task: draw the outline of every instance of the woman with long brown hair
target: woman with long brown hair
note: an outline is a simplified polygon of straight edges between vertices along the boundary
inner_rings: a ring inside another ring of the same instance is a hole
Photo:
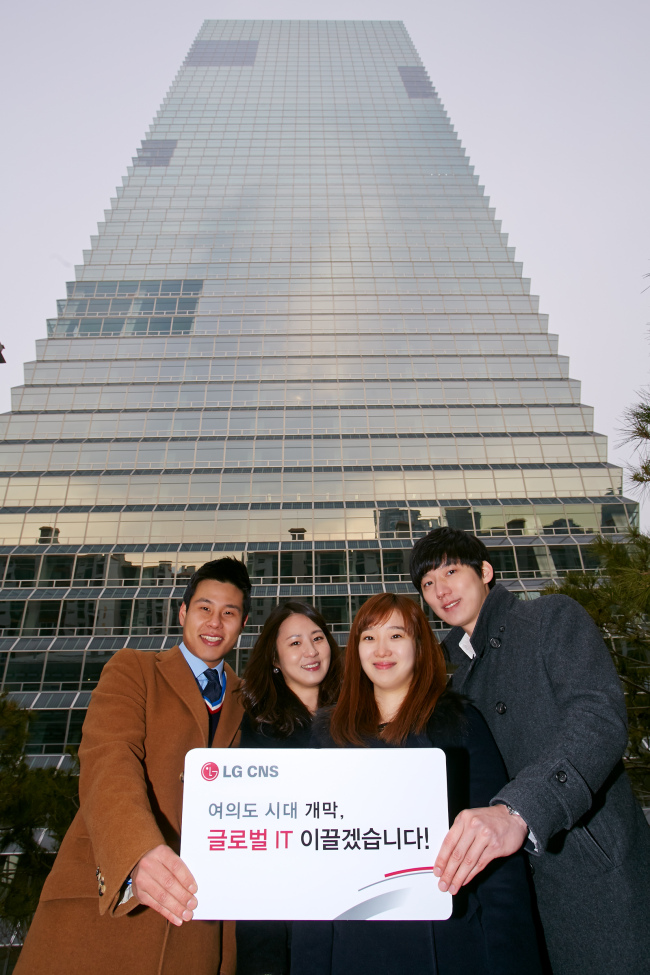
[[[269,616],[253,649],[244,674],[242,696],[245,712],[241,727],[240,747],[255,748],[301,748],[309,745],[313,715],[318,708],[331,705],[336,701],[340,685],[341,666],[340,651],[322,615],[312,605],[293,599],[275,608]],[[291,932],[290,921],[238,921],[236,927],[238,975],[288,975]]]
[[[341,677],[341,652],[322,615],[310,604],[297,600],[292,600],[279,605],[271,612],[253,649],[243,677],[242,698],[245,710],[240,747],[305,747],[309,742],[312,718],[318,708],[334,704],[337,700]]]
[[[360,607],[350,630],[341,695],[335,708],[316,719],[312,740],[317,747],[439,747],[446,752],[450,818],[467,807],[486,806],[507,780],[503,763],[489,731],[480,714],[458,696],[446,690],[446,674],[443,653],[419,605],[408,597],[384,592],[371,598]],[[456,893],[452,917],[445,921],[360,921],[304,922],[294,925],[291,975],[495,975],[539,975],[541,970],[525,866],[520,855],[499,861]]]

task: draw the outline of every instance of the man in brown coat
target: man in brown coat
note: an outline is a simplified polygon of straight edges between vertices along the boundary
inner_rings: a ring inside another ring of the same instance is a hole
[[[234,646],[249,613],[251,586],[244,564],[226,557],[206,564],[194,574],[185,593],[179,616],[183,629],[182,645],[157,653],[123,649],[106,664],[88,710],[80,748],[80,808],[60,848],[16,968],[15,975],[113,975],[117,972],[133,972],[139,975],[175,975],[186,970],[194,975],[215,975],[234,971],[234,958],[222,946],[222,922],[191,920],[200,895],[193,877],[179,856],[184,760],[188,750],[198,747],[237,745],[242,709],[237,691],[240,681],[223,659]]]

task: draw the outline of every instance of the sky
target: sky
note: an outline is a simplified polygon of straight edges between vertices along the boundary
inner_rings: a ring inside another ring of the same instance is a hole
[[[648,123],[650,6],[646,0],[535,0],[374,0],[310,0],[239,0],[235,5],[201,0],[114,0],[89,4],[86,0],[4,4],[0,19],[1,134],[0,245],[4,278],[0,338],[8,365],[0,366],[0,412],[10,409],[9,388],[23,383],[23,362],[35,359],[35,340],[42,337],[69,280],[132,158],[204,19],[402,19],[520,261],[554,333],[560,334],[559,352],[570,357],[570,375],[582,382],[582,401],[595,407],[595,429],[609,437],[609,460],[626,466],[634,459],[629,447],[620,447],[622,414],[650,381],[650,239],[650,127]],[[643,523],[650,528],[650,504],[645,503]]]

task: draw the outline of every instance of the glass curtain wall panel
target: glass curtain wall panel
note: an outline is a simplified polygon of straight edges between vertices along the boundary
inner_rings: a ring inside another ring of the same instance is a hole
[[[268,612],[279,601],[295,595],[316,603],[343,643],[351,617],[366,597],[384,589],[412,594],[407,561],[412,541],[439,524],[479,533],[491,549],[498,578],[525,599],[570,569],[595,568],[586,546],[598,531],[617,535],[636,522],[638,505],[622,497],[622,471],[607,461],[607,447],[553,334],[412,41],[400,21],[205,21],[132,160],[51,321],[1,423],[0,673],[1,685],[40,713],[31,748],[50,762],[79,737],[80,719],[105,660],[121,645],[157,650],[178,640],[178,609],[186,581],[201,563],[227,553],[246,560],[254,583],[252,615],[233,662],[240,668]]]

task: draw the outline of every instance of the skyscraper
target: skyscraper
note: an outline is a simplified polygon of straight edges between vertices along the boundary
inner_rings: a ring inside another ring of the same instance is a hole
[[[622,471],[607,463],[605,438],[593,431],[593,411],[585,405],[518,262],[403,25],[399,22],[205,21],[63,298],[3,422],[0,676],[4,687],[39,712],[31,749],[53,763],[78,736],[88,697],[106,658],[123,644],[158,649],[177,628],[177,606],[192,569],[226,552],[246,558],[256,587],[244,654],[274,603],[291,595],[313,600],[342,635],[360,602],[383,587],[414,594],[406,573],[411,540],[438,523],[478,531],[492,548],[497,574],[524,598],[567,569],[591,566],[585,545],[597,530],[617,533],[636,517],[636,504],[621,497]]]

